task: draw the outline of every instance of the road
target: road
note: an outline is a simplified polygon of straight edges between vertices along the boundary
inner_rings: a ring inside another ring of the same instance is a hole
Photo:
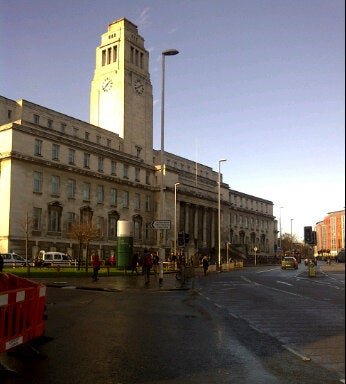
[[[227,273],[212,273],[205,277],[201,275],[195,278],[192,290],[159,290],[133,289],[121,292],[112,292],[71,289],[48,288],[46,334],[54,339],[37,347],[46,358],[38,358],[27,350],[23,350],[21,355],[2,355],[2,362],[18,373],[0,377],[0,382],[6,384],[78,384],[142,384],[194,384],[215,383],[250,384],[339,383],[344,377],[344,274],[321,274],[315,278],[308,278],[301,264],[298,271],[290,270],[283,271],[278,267],[247,268]]]

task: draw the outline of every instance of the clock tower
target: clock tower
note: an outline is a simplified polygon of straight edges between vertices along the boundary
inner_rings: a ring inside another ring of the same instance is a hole
[[[118,134],[124,141],[124,152],[143,158],[146,163],[151,164],[153,156],[153,99],[149,71],[149,54],[144,45],[144,40],[138,33],[137,26],[123,18],[108,24],[108,31],[101,36],[101,45],[96,48],[96,65],[91,85],[90,104],[90,123]]]

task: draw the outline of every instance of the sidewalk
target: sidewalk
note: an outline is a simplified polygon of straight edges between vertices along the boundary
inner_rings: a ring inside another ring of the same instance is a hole
[[[190,290],[193,284],[193,279],[189,279],[185,284],[181,284],[181,282],[176,279],[176,275],[173,271],[172,273],[164,273],[163,277],[163,281],[161,285],[159,283],[159,276],[151,275],[149,285],[147,288],[145,285],[144,275],[129,274],[121,276],[101,276],[98,281],[92,281],[91,274],[90,277],[60,277],[38,278],[31,278],[31,280],[40,282],[49,287],[53,287],[65,289],[78,289],[104,291],[115,292],[121,292],[127,290],[140,290],[159,291],[182,290]],[[197,268],[196,273],[198,274]]]

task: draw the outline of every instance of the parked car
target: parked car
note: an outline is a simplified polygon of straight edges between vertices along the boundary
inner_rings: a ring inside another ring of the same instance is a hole
[[[281,269],[285,269],[289,268],[298,269],[298,263],[295,257],[289,256],[287,256],[282,259],[281,268]]]
[[[4,261],[4,266],[24,266],[26,265],[26,261],[23,257],[18,255],[18,254],[11,252],[13,253],[1,253],[1,255]]]
[[[36,265],[45,266],[43,267],[52,266],[69,266],[73,264],[73,262],[72,258],[68,255],[64,253],[60,252],[50,251],[52,252],[45,252],[42,254],[42,258],[36,263]]]

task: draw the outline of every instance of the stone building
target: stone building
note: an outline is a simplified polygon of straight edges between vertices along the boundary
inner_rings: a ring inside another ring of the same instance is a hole
[[[135,25],[124,18],[111,23],[101,38],[101,44],[96,50],[96,63],[90,96],[90,124],[25,100],[12,100],[0,97],[0,230],[0,252],[15,251],[33,258],[41,249],[65,251],[75,256],[78,247],[77,240],[72,237],[70,231],[72,225],[77,222],[92,221],[98,232],[98,237],[92,243],[105,260],[117,251],[117,220],[126,220],[132,222],[134,249],[140,251],[145,247],[154,249],[163,244],[167,256],[180,247],[176,245],[176,233],[183,232],[189,234],[189,242],[183,247],[188,256],[206,252],[213,257],[218,246],[218,197],[220,192],[220,233],[223,258],[228,252],[242,258],[256,246],[264,255],[273,255],[276,248],[277,226],[271,201],[231,190],[220,174],[220,190],[218,181],[219,174],[210,167],[170,153],[164,152],[163,197],[161,187],[160,151],[153,149],[153,98],[149,70],[149,55]],[[153,222],[159,221],[161,198],[163,203],[164,219],[170,223],[169,229],[154,229]]]

